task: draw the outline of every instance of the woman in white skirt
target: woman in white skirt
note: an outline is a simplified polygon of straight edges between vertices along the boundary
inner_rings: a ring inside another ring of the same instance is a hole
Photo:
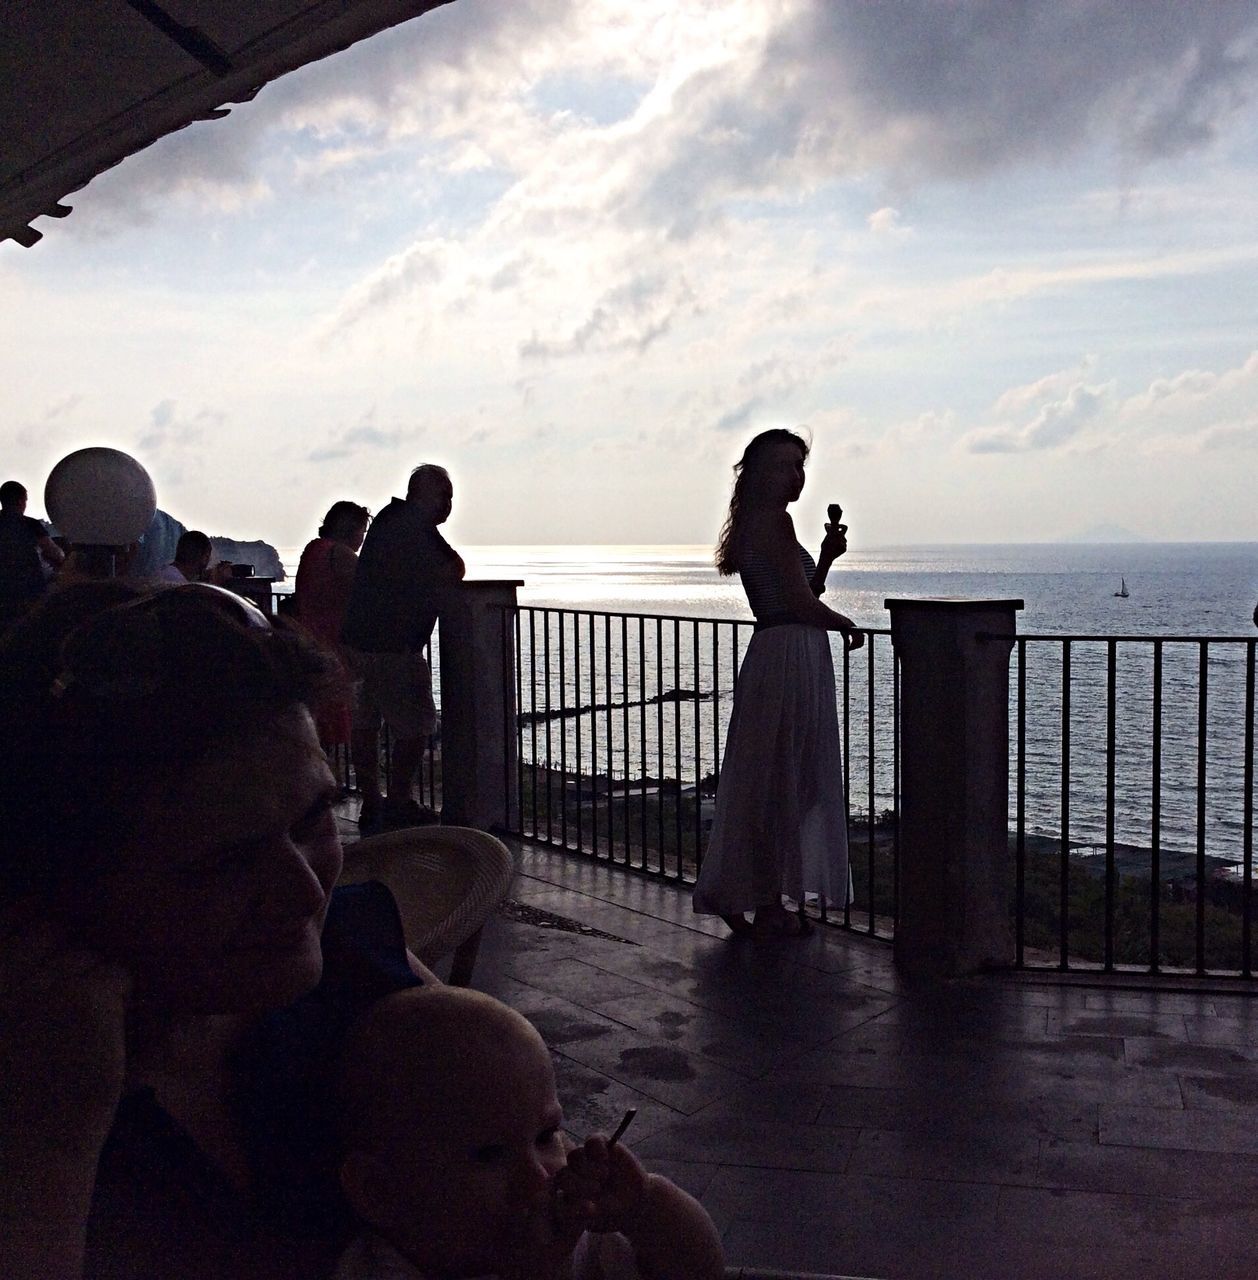
[[[739,573],[757,624],[739,673],[721,773],[711,838],[693,894],[695,912],[719,915],[734,932],[766,937],[799,935],[808,929],[803,916],[789,913],[782,900],[784,894],[802,905],[806,894],[819,894],[839,904],[846,901],[849,883],[846,814],[833,666],[828,631],[841,631],[848,649],[860,647],[864,638],[850,619],[819,602],[830,566],[846,549],[846,525],[830,522],[816,562],[798,542],[787,508],[802,492],[809,445],[795,432],[776,428],[755,436],[736,465],[733,494],[715,557],[721,574]]]

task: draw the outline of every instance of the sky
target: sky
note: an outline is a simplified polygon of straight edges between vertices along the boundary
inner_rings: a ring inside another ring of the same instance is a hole
[[[88,444],[114,445],[145,463],[165,510],[209,533],[300,545],[337,498],[381,508],[422,461],[448,466],[456,488],[448,534],[455,543],[701,543],[713,540],[728,499],[732,464],[759,429],[800,428],[813,440],[808,485],[793,514],[805,541],[818,541],[827,502],[843,503],[852,544],[1057,541],[1108,524],[1157,541],[1258,540],[1258,8],[1249,0],[686,0],[458,0],[274,83],[222,120],[192,125],[95,179],[34,249],[0,245],[0,456],[42,513],[42,482],[61,455]]]

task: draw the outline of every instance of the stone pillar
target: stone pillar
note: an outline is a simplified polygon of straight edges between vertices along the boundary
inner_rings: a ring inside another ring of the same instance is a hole
[[[519,581],[465,581],[440,616],[439,655],[442,733],[442,823],[485,829],[510,829],[519,825],[514,648],[514,612]]]
[[[1009,662],[1021,600],[888,599],[892,641],[901,669],[901,780],[899,896],[894,948],[897,967],[907,974],[944,978],[1012,964],[1014,956],[1010,909],[1012,863],[1009,854],[1008,704]]]

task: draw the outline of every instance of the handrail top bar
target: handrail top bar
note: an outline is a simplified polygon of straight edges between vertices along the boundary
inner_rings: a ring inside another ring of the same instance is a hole
[[[516,604],[512,605],[499,603],[488,606],[506,611],[525,612],[561,613],[576,617],[593,617],[655,620],[659,621],[754,627],[755,618],[705,617],[689,615],[675,615],[580,609],[557,605],[533,604]],[[890,628],[857,627],[856,630],[868,635],[890,635]]]
[[[1009,598],[998,598],[994,599],[969,597],[932,596],[934,597],[902,597],[888,598],[884,600],[884,608],[890,609],[894,605],[909,605],[918,607],[947,610],[966,608],[996,608],[1001,607],[1019,610],[1025,608],[1023,599]]]
[[[1017,640],[1048,641],[1146,643],[1181,643],[1200,644],[1206,642],[1236,644],[1258,644],[1258,636],[1196,635],[1085,634],[1017,633]]]

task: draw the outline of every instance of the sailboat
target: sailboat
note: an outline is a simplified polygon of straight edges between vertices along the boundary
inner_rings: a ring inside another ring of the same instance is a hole
[[[1121,577],[1121,583],[1120,590],[1113,593],[1115,598],[1128,598],[1130,594],[1125,583],[1125,577]]]

